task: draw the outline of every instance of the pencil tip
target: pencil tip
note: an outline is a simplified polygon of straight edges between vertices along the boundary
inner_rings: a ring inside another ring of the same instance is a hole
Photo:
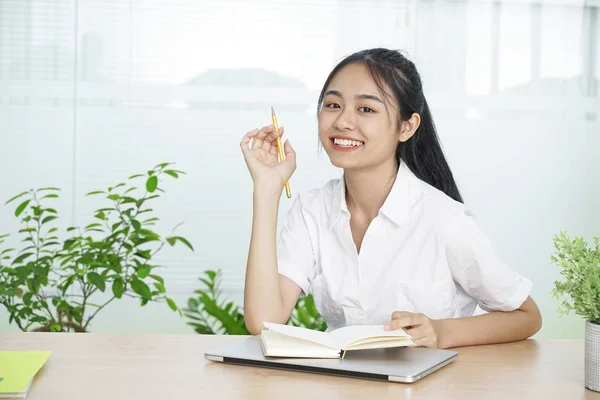
[[[275,114],[273,106],[271,106],[271,110],[272,114]]]

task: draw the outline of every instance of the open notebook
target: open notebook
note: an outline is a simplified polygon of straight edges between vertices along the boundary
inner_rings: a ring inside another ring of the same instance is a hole
[[[51,353],[50,351],[0,351],[0,399],[25,399],[35,376],[49,357]]]
[[[328,332],[324,332],[286,325],[264,322],[265,329],[260,333],[260,341],[263,353],[267,357],[319,358],[343,358],[346,351],[384,348],[393,347],[403,347],[414,346],[412,339],[404,330],[385,331],[382,325],[359,325],[344,327]]]

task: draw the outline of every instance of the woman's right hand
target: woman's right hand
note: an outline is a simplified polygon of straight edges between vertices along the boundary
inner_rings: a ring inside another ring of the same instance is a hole
[[[255,129],[247,133],[243,138],[240,144],[245,161],[254,182],[255,187],[259,187],[265,190],[281,192],[285,183],[289,180],[296,168],[296,156],[295,152],[287,140],[284,144],[285,161],[279,163],[278,156],[278,151],[276,139],[284,134],[282,126],[277,133],[272,124],[259,129]]]

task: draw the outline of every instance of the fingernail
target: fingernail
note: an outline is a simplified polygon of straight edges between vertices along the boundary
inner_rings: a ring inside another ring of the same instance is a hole
[[[389,330],[390,326],[389,324],[385,324],[384,326],[384,330]]]

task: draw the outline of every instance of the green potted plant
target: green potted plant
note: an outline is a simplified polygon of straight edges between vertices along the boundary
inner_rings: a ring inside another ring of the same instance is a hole
[[[0,235],[0,303],[8,310],[10,323],[14,323],[23,331],[54,331],[87,332],[94,318],[112,302],[126,296],[136,298],[142,306],[150,302],[166,302],[171,309],[180,312],[174,301],[167,296],[164,280],[157,271],[160,266],[155,264],[154,258],[165,244],[174,245],[179,242],[194,251],[189,241],[180,236],[171,235],[163,237],[151,229],[159,219],[152,215],[151,205],[164,191],[161,187],[162,178],[177,178],[183,172],[169,168],[170,163],[162,163],[143,174],[131,176],[128,184],[120,183],[105,190],[90,192],[88,196],[103,196],[108,205],[93,212],[93,219],[84,227],[70,227],[61,236],[56,225],[60,214],[49,203],[58,197],[60,189],[51,187],[23,192],[6,202],[17,204],[13,214],[21,220],[20,240],[11,240],[11,244],[20,243],[19,249],[2,247],[10,240],[9,235]]]
[[[573,311],[586,320],[585,338],[585,385],[589,390],[600,391],[600,238],[594,237],[594,246],[588,246],[587,242],[581,237],[570,238],[565,232],[561,232],[553,238],[555,251],[551,257],[552,262],[560,267],[563,280],[555,282],[555,286],[552,292],[554,299],[563,299],[559,311],[562,315]]]
[[[243,313],[241,309],[231,301],[224,300],[220,287],[222,270],[206,270],[203,277],[199,279],[204,287],[193,292],[198,296],[188,298],[187,307],[182,309],[187,324],[194,328],[197,333],[202,334],[249,335],[249,331],[246,327]],[[323,331],[327,330],[327,325],[316,309],[312,296],[308,295],[299,299],[287,324],[315,330]]]

